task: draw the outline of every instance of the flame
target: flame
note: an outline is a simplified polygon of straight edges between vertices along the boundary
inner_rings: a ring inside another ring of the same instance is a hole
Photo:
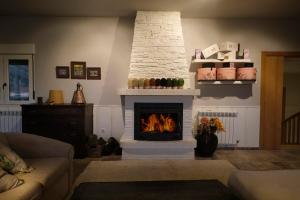
[[[171,114],[166,115],[160,114],[161,115],[155,114],[151,114],[145,122],[145,119],[141,119],[142,131],[145,132],[161,132],[159,133],[168,132],[174,132],[176,128],[176,124],[175,122],[170,115]]]

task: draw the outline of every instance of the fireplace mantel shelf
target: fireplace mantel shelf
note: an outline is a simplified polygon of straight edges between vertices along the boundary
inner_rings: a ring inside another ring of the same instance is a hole
[[[127,96],[125,95],[132,96],[196,96],[200,95],[200,90],[198,89],[119,89],[118,92],[119,95],[122,95]]]

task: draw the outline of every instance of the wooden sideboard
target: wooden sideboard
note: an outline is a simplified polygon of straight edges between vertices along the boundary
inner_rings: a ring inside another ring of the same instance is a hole
[[[93,104],[61,104],[57,105],[39,104],[27,104],[22,106],[22,132],[26,133],[30,133],[59,140],[69,143],[73,145],[75,150],[75,158],[82,158],[87,156],[87,141],[89,137],[93,134]]]

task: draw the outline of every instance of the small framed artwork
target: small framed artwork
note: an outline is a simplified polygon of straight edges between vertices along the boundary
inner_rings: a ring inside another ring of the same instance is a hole
[[[56,66],[56,78],[64,78],[68,79],[70,76],[69,71],[69,67],[67,66]]]
[[[72,61],[71,64],[71,78],[74,79],[86,79],[86,62],[84,62]]]
[[[90,80],[101,80],[101,68],[99,67],[88,67],[87,70],[87,79]]]

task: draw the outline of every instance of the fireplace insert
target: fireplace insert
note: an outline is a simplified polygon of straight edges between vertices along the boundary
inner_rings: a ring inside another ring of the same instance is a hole
[[[178,140],[182,140],[183,103],[134,103],[134,139],[137,140],[165,141]]]

